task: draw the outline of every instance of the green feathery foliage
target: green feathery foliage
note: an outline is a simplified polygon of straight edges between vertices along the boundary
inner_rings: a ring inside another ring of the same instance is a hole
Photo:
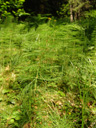
[[[96,77],[95,64],[95,31],[95,27],[91,35],[92,39],[88,39],[87,31],[90,26],[86,29],[87,24],[85,26],[79,23],[63,23],[59,24],[56,20],[49,18],[49,20],[47,23],[39,24],[37,28],[33,25],[30,29],[26,27],[28,24],[28,22],[23,22],[19,24],[12,22],[6,25],[6,21],[4,24],[0,24],[0,59],[2,60],[0,63],[0,97],[0,127],[21,128],[30,127],[34,128],[45,127],[45,128],[52,127],[62,128],[79,127],[96,127],[96,102],[95,104],[96,96],[96,82],[95,75]],[[92,45],[88,44],[92,43]]]

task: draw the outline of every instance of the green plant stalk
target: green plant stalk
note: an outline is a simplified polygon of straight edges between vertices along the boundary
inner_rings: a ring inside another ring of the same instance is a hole
[[[9,56],[12,57],[12,46],[11,35],[10,36],[10,43],[9,47],[10,53],[9,51]],[[10,58],[10,64],[11,66],[11,62],[12,58]]]
[[[83,97],[82,101],[83,99],[82,106],[82,124],[81,128],[84,128],[84,120],[85,108],[85,91],[83,91],[83,95],[82,99]]]
[[[84,106],[85,96],[85,92],[83,92],[83,97],[81,93],[81,88],[79,83],[79,88],[80,96],[80,100],[82,100],[82,121],[81,128],[84,128],[84,108],[85,104]]]
[[[36,91],[37,87],[38,75],[38,68],[37,70],[37,74],[35,80],[35,84],[34,91]],[[34,94],[35,94],[35,93],[34,92]]]

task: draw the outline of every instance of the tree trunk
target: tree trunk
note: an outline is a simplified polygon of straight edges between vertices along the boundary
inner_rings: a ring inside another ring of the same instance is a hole
[[[71,3],[70,6],[70,20],[72,23],[74,18],[73,13],[73,8]]]
[[[81,13],[79,8],[78,13],[78,19],[80,19]]]

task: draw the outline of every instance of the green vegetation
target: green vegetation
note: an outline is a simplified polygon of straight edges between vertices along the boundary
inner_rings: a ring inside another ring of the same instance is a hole
[[[0,0],[0,18],[4,19],[3,18],[10,15],[11,14],[18,18],[19,17],[22,15],[26,15],[25,14],[27,15],[27,13],[25,13],[23,6],[24,0],[11,0],[7,1],[3,0],[2,1]]]
[[[0,128],[64,128],[96,128],[96,35],[95,14],[93,17],[92,13],[86,13],[87,19],[78,21],[71,23],[65,20],[57,20],[54,18],[48,18],[48,22],[44,22],[46,18],[42,18],[39,14],[35,21],[29,21],[17,23],[12,21],[14,21],[12,17],[8,17],[0,26],[0,90]],[[31,20],[35,20],[33,16]]]

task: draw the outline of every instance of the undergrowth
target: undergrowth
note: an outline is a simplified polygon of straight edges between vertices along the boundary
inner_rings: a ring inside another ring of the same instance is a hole
[[[81,23],[70,23],[64,22],[59,24],[60,21],[57,21],[53,19],[49,19],[48,23],[39,24],[37,28],[33,25],[29,30],[28,24],[30,23],[24,22],[19,23],[11,22],[9,24],[7,19],[5,23],[1,24],[0,25],[0,84],[0,127],[5,128],[68,128],[96,128],[96,77],[95,79],[96,71],[95,61],[96,55],[96,46],[95,27],[91,32],[90,38],[88,38],[89,32],[89,26],[85,25],[81,22]],[[92,24],[95,26],[95,23]]]

